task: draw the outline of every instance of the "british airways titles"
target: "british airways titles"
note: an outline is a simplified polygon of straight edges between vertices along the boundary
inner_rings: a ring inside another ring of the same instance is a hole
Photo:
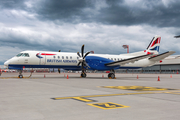
[[[56,63],[63,63],[61,62],[66,63],[77,63],[77,60],[64,60],[52,59],[47,59],[47,62]]]

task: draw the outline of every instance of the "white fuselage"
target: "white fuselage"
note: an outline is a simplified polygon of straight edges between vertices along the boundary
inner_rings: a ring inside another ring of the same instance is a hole
[[[10,59],[4,63],[4,65],[9,67],[9,69],[12,69],[17,67],[19,68],[23,66],[27,68],[57,68],[72,69],[76,70],[76,68],[79,69],[81,68],[78,66],[77,65],[79,61],[79,57],[78,57],[77,53],[62,52],[58,52],[40,51],[23,51],[21,56],[16,56]],[[155,62],[151,61],[147,58],[131,63],[125,64],[120,66],[120,70],[122,68],[126,69],[130,68],[129,69],[145,67],[155,64]],[[126,55],[119,55],[101,54],[90,54],[87,56],[96,56],[112,60],[112,61],[116,61],[123,60],[129,58],[135,57],[136,56]]]

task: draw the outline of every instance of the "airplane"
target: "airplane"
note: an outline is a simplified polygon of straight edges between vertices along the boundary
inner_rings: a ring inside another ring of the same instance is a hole
[[[81,48],[81,55],[78,51],[77,53],[64,52],[36,51],[23,51],[14,57],[8,60],[3,64],[9,68],[7,69],[14,69],[19,70],[19,78],[23,78],[22,72],[24,68],[61,68],[66,70],[79,71],[81,70],[81,77],[85,78],[86,76],[86,70],[111,71],[108,75],[108,79],[109,78],[115,79],[115,70],[118,69],[138,69],[144,67],[151,66],[170,55],[175,53],[174,51],[170,51],[160,54],[159,53],[160,43],[161,37],[157,35],[152,39],[152,40],[146,50],[138,52],[117,55],[105,54],[92,54],[89,52],[84,53],[84,44]]]
[[[180,35],[176,36],[173,37],[175,38],[180,38]]]

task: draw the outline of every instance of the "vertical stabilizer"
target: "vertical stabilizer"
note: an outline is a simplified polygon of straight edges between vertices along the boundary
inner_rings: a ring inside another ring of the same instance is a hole
[[[144,51],[148,54],[151,53],[158,54],[159,53],[160,43],[161,37],[157,35],[154,37],[153,38],[148,47],[147,46],[147,50]]]
[[[153,38],[149,44],[146,50],[138,52],[131,53],[127,54],[123,54],[123,55],[130,56],[138,56],[142,55],[151,54],[153,53],[154,55],[158,55],[160,47],[160,44],[161,36],[157,35],[154,37]]]

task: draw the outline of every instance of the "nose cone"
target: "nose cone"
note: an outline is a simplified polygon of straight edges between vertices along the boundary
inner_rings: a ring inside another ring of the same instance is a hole
[[[9,64],[9,60],[7,60],[4,64],[4,66],[8,66]]]

